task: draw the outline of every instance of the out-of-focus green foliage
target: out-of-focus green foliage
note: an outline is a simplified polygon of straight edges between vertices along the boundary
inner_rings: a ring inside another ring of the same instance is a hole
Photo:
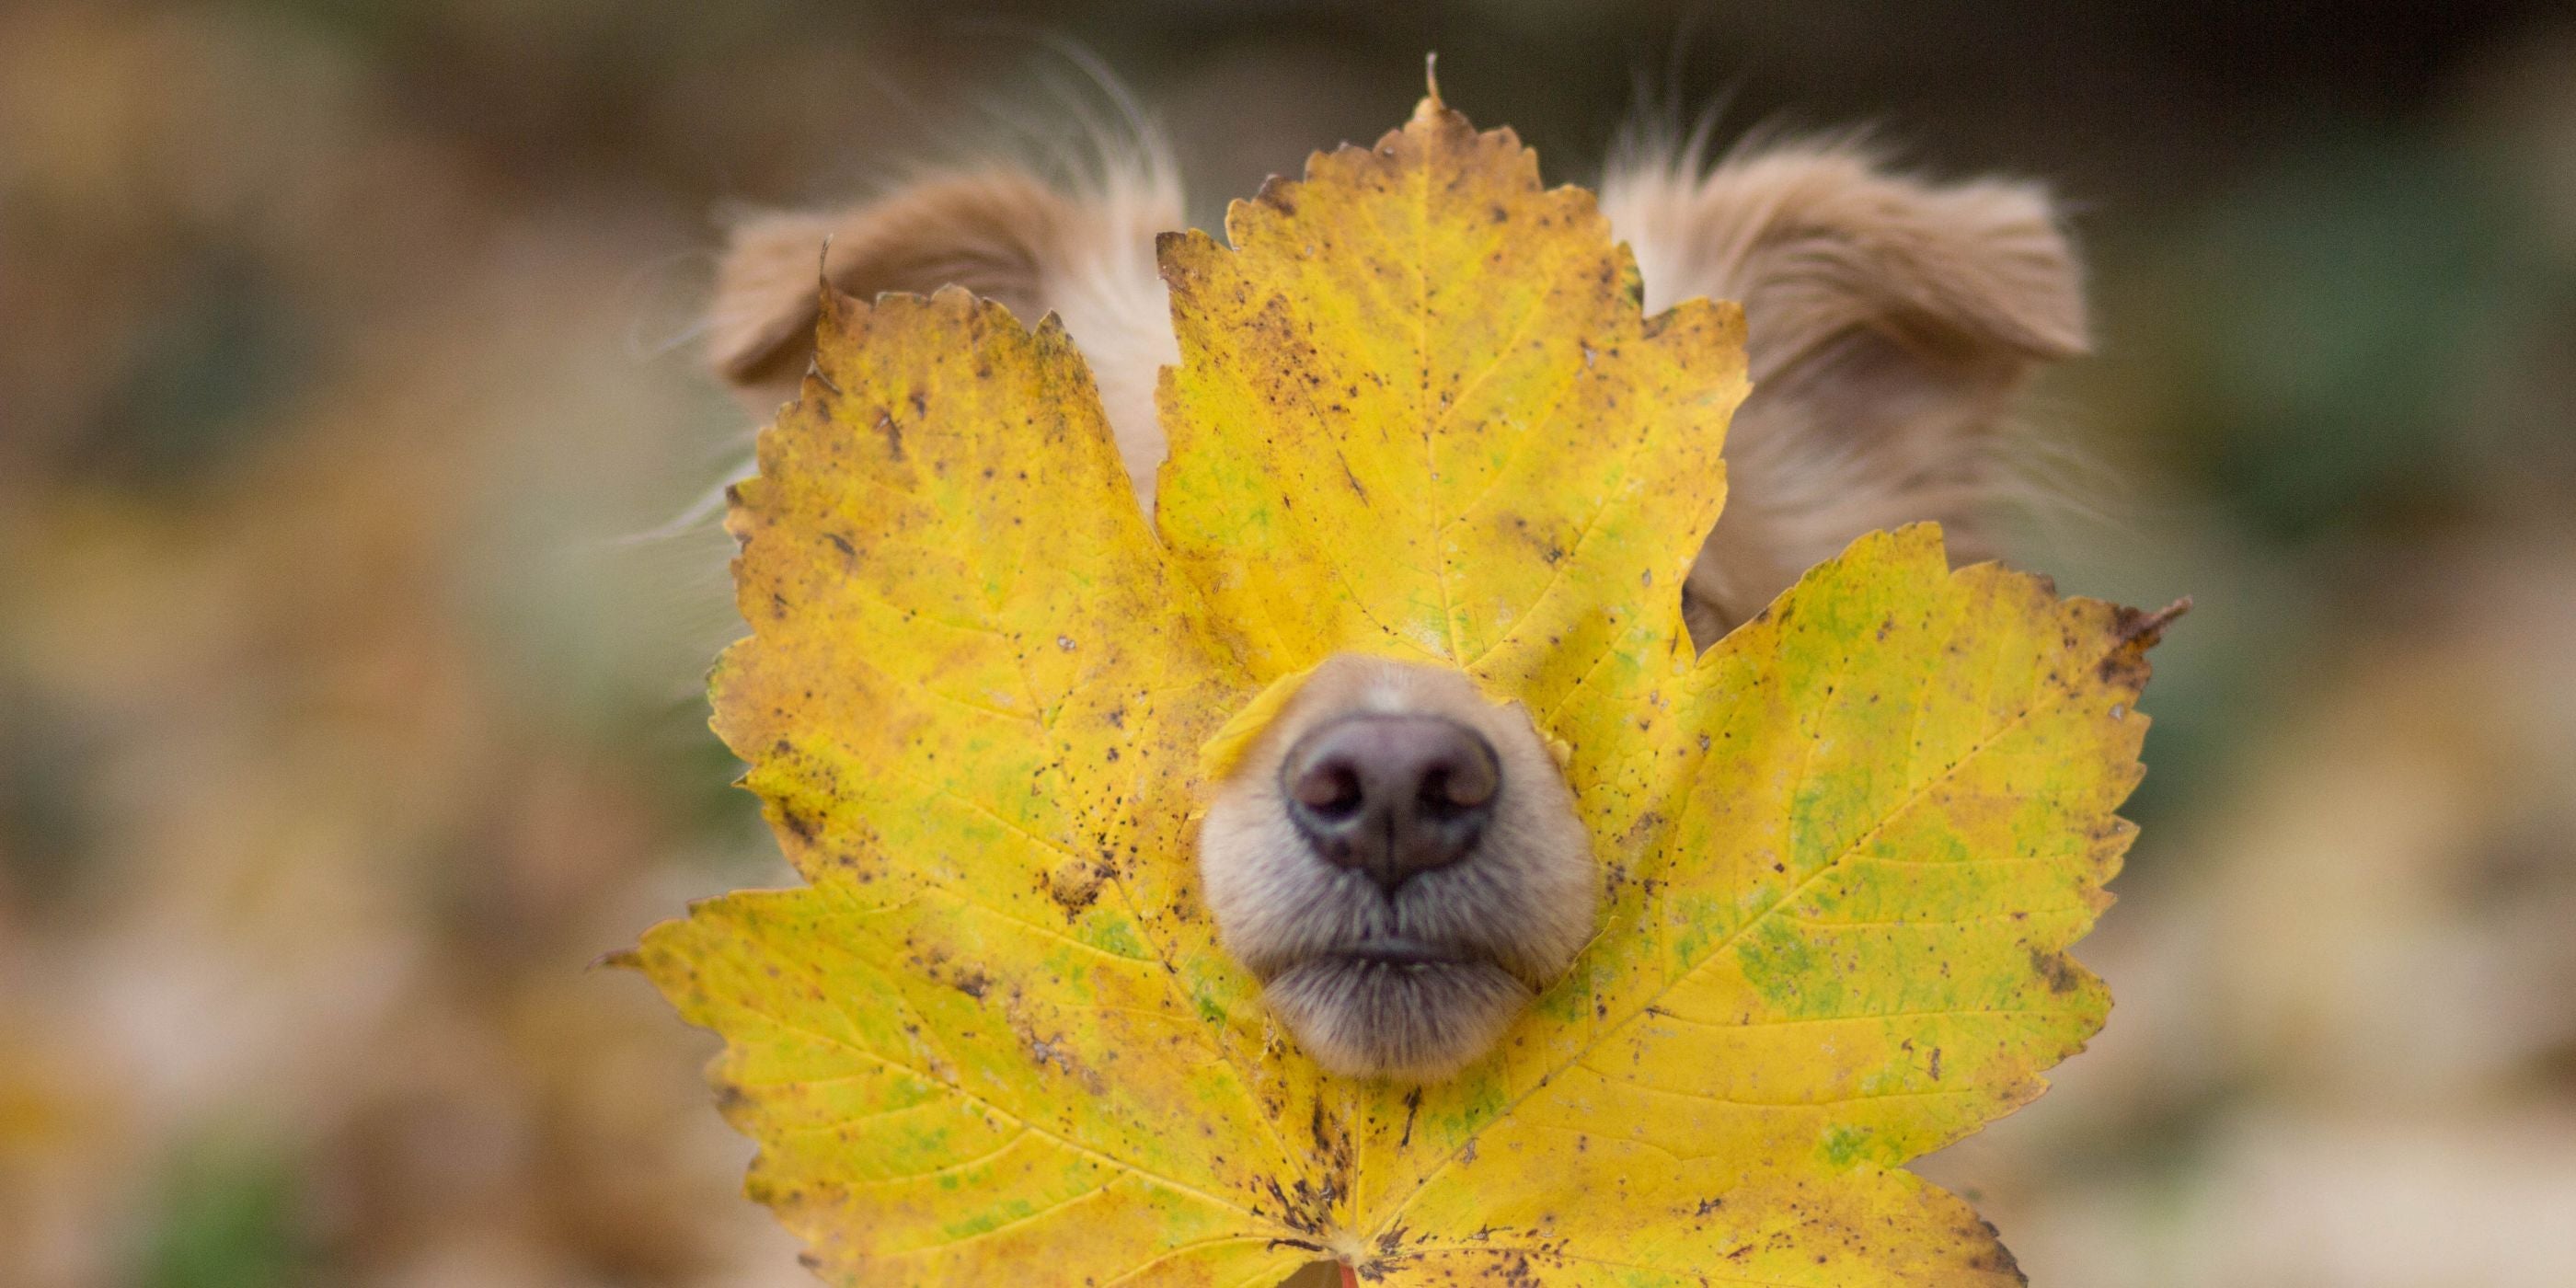
[[[162,1177],[163,1188],[147,1253],[137,1281],[145,1288],[281,1288],[298,1280],[300,1255],[295,1227],[299,1212],[295,1173],[281,1160],[258,1150],[202,1144],[181,1150]]]

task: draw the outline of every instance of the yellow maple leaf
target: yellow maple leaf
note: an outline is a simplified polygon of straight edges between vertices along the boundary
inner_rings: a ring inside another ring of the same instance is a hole
[[[1321,1258],[1379,1284],[2019,1283],[1990,1226],[1900,1165],[2026,1102],[2103,1021],[2107,992],[2064,951],[2091,926],[2132,830],[2113,811],[2137,778],[2143,655],[2162,623],[1986,565],[1951,572],[1933,527],[1867,536],[1696,659],[1680,617],[1680,582],[1720,505],[1723,422],[1744,392],[1741,315],[1702,300],[1644,318],[1633,264],[1583,190],[1541,188],[1534,157],[1505,130],[1481,134],[1434,98],[1373,149],[1343,148],[1229,213],[1229,248],[1195,232],[1164,240],[1183,364],[1166,373],[1159,542],[1138,511],[1082,360],[1052,319],[1031,330],[963,292],[826,302],[816,372],[770,431],[733,508],[740,604],[753,628],[714,676],[715,718],[808,886],[719,897],[648,933],[635,958],[687,1017],[727,1039],[712,1074],[726,1116],[762,1147],[749,1180],[834,1282],[1268,1285]],[[1349,650],[1459,667],[1558,742],[1602,872],[1601,931],[1488,1057],[1430,1086],[1325,1075],[1264,1012],[1259,984],[1225,955],[1197,894],[1190,836],[1204,771],[1310,667]]]

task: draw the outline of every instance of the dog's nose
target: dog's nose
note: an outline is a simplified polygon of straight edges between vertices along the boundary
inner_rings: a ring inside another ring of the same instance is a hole
[[[1309,732],[1291,749],[1281,772],[1291,818],[1316,854],[1336,866],[1362,871],[1389,895],[1415,875],[1460,861],[1473,847],[1502,789],[1500,764],[1492,745],[1475,731],[1448,719],[1425,716],[1364,714],[1343,717]]]

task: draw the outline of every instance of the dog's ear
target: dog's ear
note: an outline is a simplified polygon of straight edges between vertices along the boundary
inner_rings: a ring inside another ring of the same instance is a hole
[[[1687,586],[1695,636],[1704,644],[1760,608],[1801,573],[1866,531],[1926,519],[1944,522],[1954,558],[1986,554],[1985,515],[2013,479],[1996,441],[2012,395],[2038,365],[2084,352],[2088,343],[2080,268],[2048,195],[2032,185],[1995,181],[1940,185],[1890,174],[1848,148],[1788,145],[1736,156],[1701,176],[1693,165],[1653,159],[1615,169],[1603,186],[1613,228],[1636,249],[1650,310],[1693,295],[1739,300],[1745,307],[1753,391],[1735,417],[1727,446],[1730,497]]]
[[[761,418],[794,396],[812,357],[819,277],[863,300],[886,290],[928,294],[952,283],[1003,303],[1027,326],[1055,312],[1088,362],[1132,477],[1146,494],[1165,446],[1152,403],[1159,366],[1177,360],[1165,290],[1154,259],[1154,237],[1181,226],[1181,194],[1169,168],[1151,151],[1113,160],[1094,181],[1075,189],[1055,186],[1020,168],[996,166],[926,178],[834,214],[770,213],[737,221],[719,266],[707,334],[713,367]]]
[[[1044,266],[1068,218],[1069,198],[1032,176],[1014,169],[988,169],[927,179],[837,213],[770,213],[747,216],[733,226],[719,267],[707,335],[714,368],[763,416],[791,397],[811,358],[821,280],[864,300],[884,291],[931,292],[952,283],[999,300],[1032,325],[1044,311],[1038,294]]]

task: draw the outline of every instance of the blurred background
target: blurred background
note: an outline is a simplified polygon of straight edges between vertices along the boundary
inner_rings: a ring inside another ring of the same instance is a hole
[[[1939,5],[1127,0],[1084,8],[807,0],[274,0],[189,5],[15,0],[0,9],[0,1283],[34,1285],[794,1285],[793,1242],[736,1193],[748,1149],[718,1122],[697,1072],[714,1041],[679,1024],[640,978],[588,966],[697,893],[789,879],[705,725],[699,673],[731,628],[720,535],[679,518],[744,452],[750,426],[699,370],[693,326],[726,204],[832,199],[961,150],[1044,148],[1052,120],[1118,109],[1060,42],[1087,46],[1170,132],[1202,223],[1310,150],[1401,122],[1436,48],[1446,97],[1480,123],[1518,126],[1556,180],[1585,180],[1638,101],[1722,109],[1720,128],[1872,124],[1901,157],[1935,172],[2045,176],[2073,202],[2095,270],[2101,354],[2051,377],[2033,406],[2087,457],[2078,512],[2033,517],[2018,550],[2072,592],[2199,606],[2158,653],[2138,843],[2113,912],[2082,950],[2120,999],[2109,1028],[2041,1103],[1920,1166],[1977,1198],[2041,1288],[2576,1284],[2576,14],[2554,3],[1947,3]]]

